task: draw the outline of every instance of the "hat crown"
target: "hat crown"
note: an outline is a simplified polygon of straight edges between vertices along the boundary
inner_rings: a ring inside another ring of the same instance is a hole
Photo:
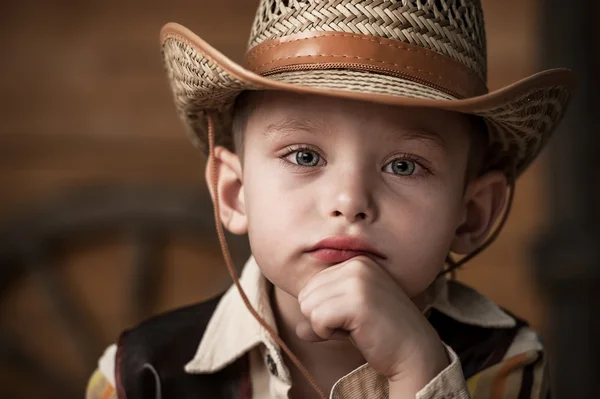
[[[261,0],[257,12],[252,28],[248,45],[249,49],[265,41],[309,31],[333,31],[369,35],[396,40],[429,49],[458,61],[476,73],[482,81],[486,82],[487,77],[485,28],[480,0]]]

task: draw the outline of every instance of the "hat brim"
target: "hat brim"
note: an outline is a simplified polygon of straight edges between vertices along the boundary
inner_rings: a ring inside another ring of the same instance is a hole
[[[575,83],[573,73],[566,69],[546,70],[484,95],[462,99],[456,99],[434,89],[414,90],[415,83],[392,77],[384,77],[397,85],[381,90],[363,83],[359,86],[346,85],[342,88],[332,83],[334,74],[340,75],[340,71],[319,71],[330,75],[330,80],[319,77],[312,79],[299,80],[298,75],[314,78],[314,71],[295,72],[293,80],[290,76],[261,76],[234,62],[185,27],[175,23],[168,23],[161,31],[162,51],[167,72],[177,108],[195,144],[206,149],[206,124],[203,111],[215,111],[222,116],[221,128],[226,130],[228,116],[235,97],[244,90],[276,90],[321,95],[399,106],[434,108],[480,116],[487,122],[490,148],[486,162],[486,169],[506,169],[508,165],[515,170],[518,177],[536,157],[564,115]],[[217,132],[217,142],[226,145],[231,142],[227,132]],[[373,78],[375,73],[367,72]]]

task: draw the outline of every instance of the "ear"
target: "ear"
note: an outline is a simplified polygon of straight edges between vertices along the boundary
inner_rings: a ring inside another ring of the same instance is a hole
[[[459,254],[469,254],[478,248],[485,240],[497,219],[504,206],[507,196],[507,189],[508,185],[506,176],[502,172],[492,171],[473,180],[469,183],[465,192],[462,219],[456,231],[454,239],[451,248],[452,252]]]
[[[215,189],[218,193],[220,213],[219,218],[227,230],[234,234],[243,234],[247,233],[247,220],[244,201],[243,190],[242,171],[241,162],[239,156],[223,147],[219,146],[214,149],[214,159],[211,155],[209,157],[205,172],[205,177],[213,202],[215,201]],[[218,175],[215,188],[214,177],[212,171],[211,162],[215,162]]]

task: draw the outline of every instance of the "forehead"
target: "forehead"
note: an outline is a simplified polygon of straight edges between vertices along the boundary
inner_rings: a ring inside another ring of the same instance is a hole
[[[331,97],[281,92],[248,92],[242,103],[245,110],[246,128],[253,130],[259,130],[267,137],[280,136],[300,131],[310,133],[326,135],[341,126],[348,127],[372,134],[381,133],[394,137],[424,140],[445,148],[448,143],[466,137],[470,129],[470,121],[468,117],[461,114],[430,108],[400,107]]]

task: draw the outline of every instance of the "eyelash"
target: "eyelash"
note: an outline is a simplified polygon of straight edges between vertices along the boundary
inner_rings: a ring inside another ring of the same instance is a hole
[[[417,167],[422,169],[427,175],[433,175],[433,171],[426,161],[419,157],[412,154],[404,153],[396,154],[391,158],[387,160],[384,164],[384,168],[392,162],[398,160],[414,162],[417,166]],[[418,179],[423,177],[421,173],[415,173],[411,175],[398,175],[392,174],[392,175],[404,178],[413,179]]]
[[[307,166],[299,165],[285,159],[290,155],[297,152],[304,151],[308,151],[316,153],[323,161],[326,164],[321,166],[325,166],[327,163],[324,158],[320,151],[312,147],[304,145],[293,145],[285,148],[283,155],[279,156],[279,159],[285,167],[293,168],[299,170],[314,169],[319,166]]]
[[[314,169],[318,166],[305,166],[296,164],[285,159],[292,154],[301,151],[308,151],[316,153],[323,161],[325,163],[321,167],[327,164],[321,152],[312,147],[304,145],[294,145],[286,147],[283,155],[279,156],[279,159],[283,164],[286,167],[294,168],[298,170]],[[384,165],[384,168],[392,162],[397,160],[410,161],[415,163],[420,168],[428,174],[432,175],[433,174],[432,170],[423,159],[411,154],[396,154],[393,158],[389,159]],[[404,178],[415,179],[422,178],[421,174],[413,174],[404,176],[396,175]]]

